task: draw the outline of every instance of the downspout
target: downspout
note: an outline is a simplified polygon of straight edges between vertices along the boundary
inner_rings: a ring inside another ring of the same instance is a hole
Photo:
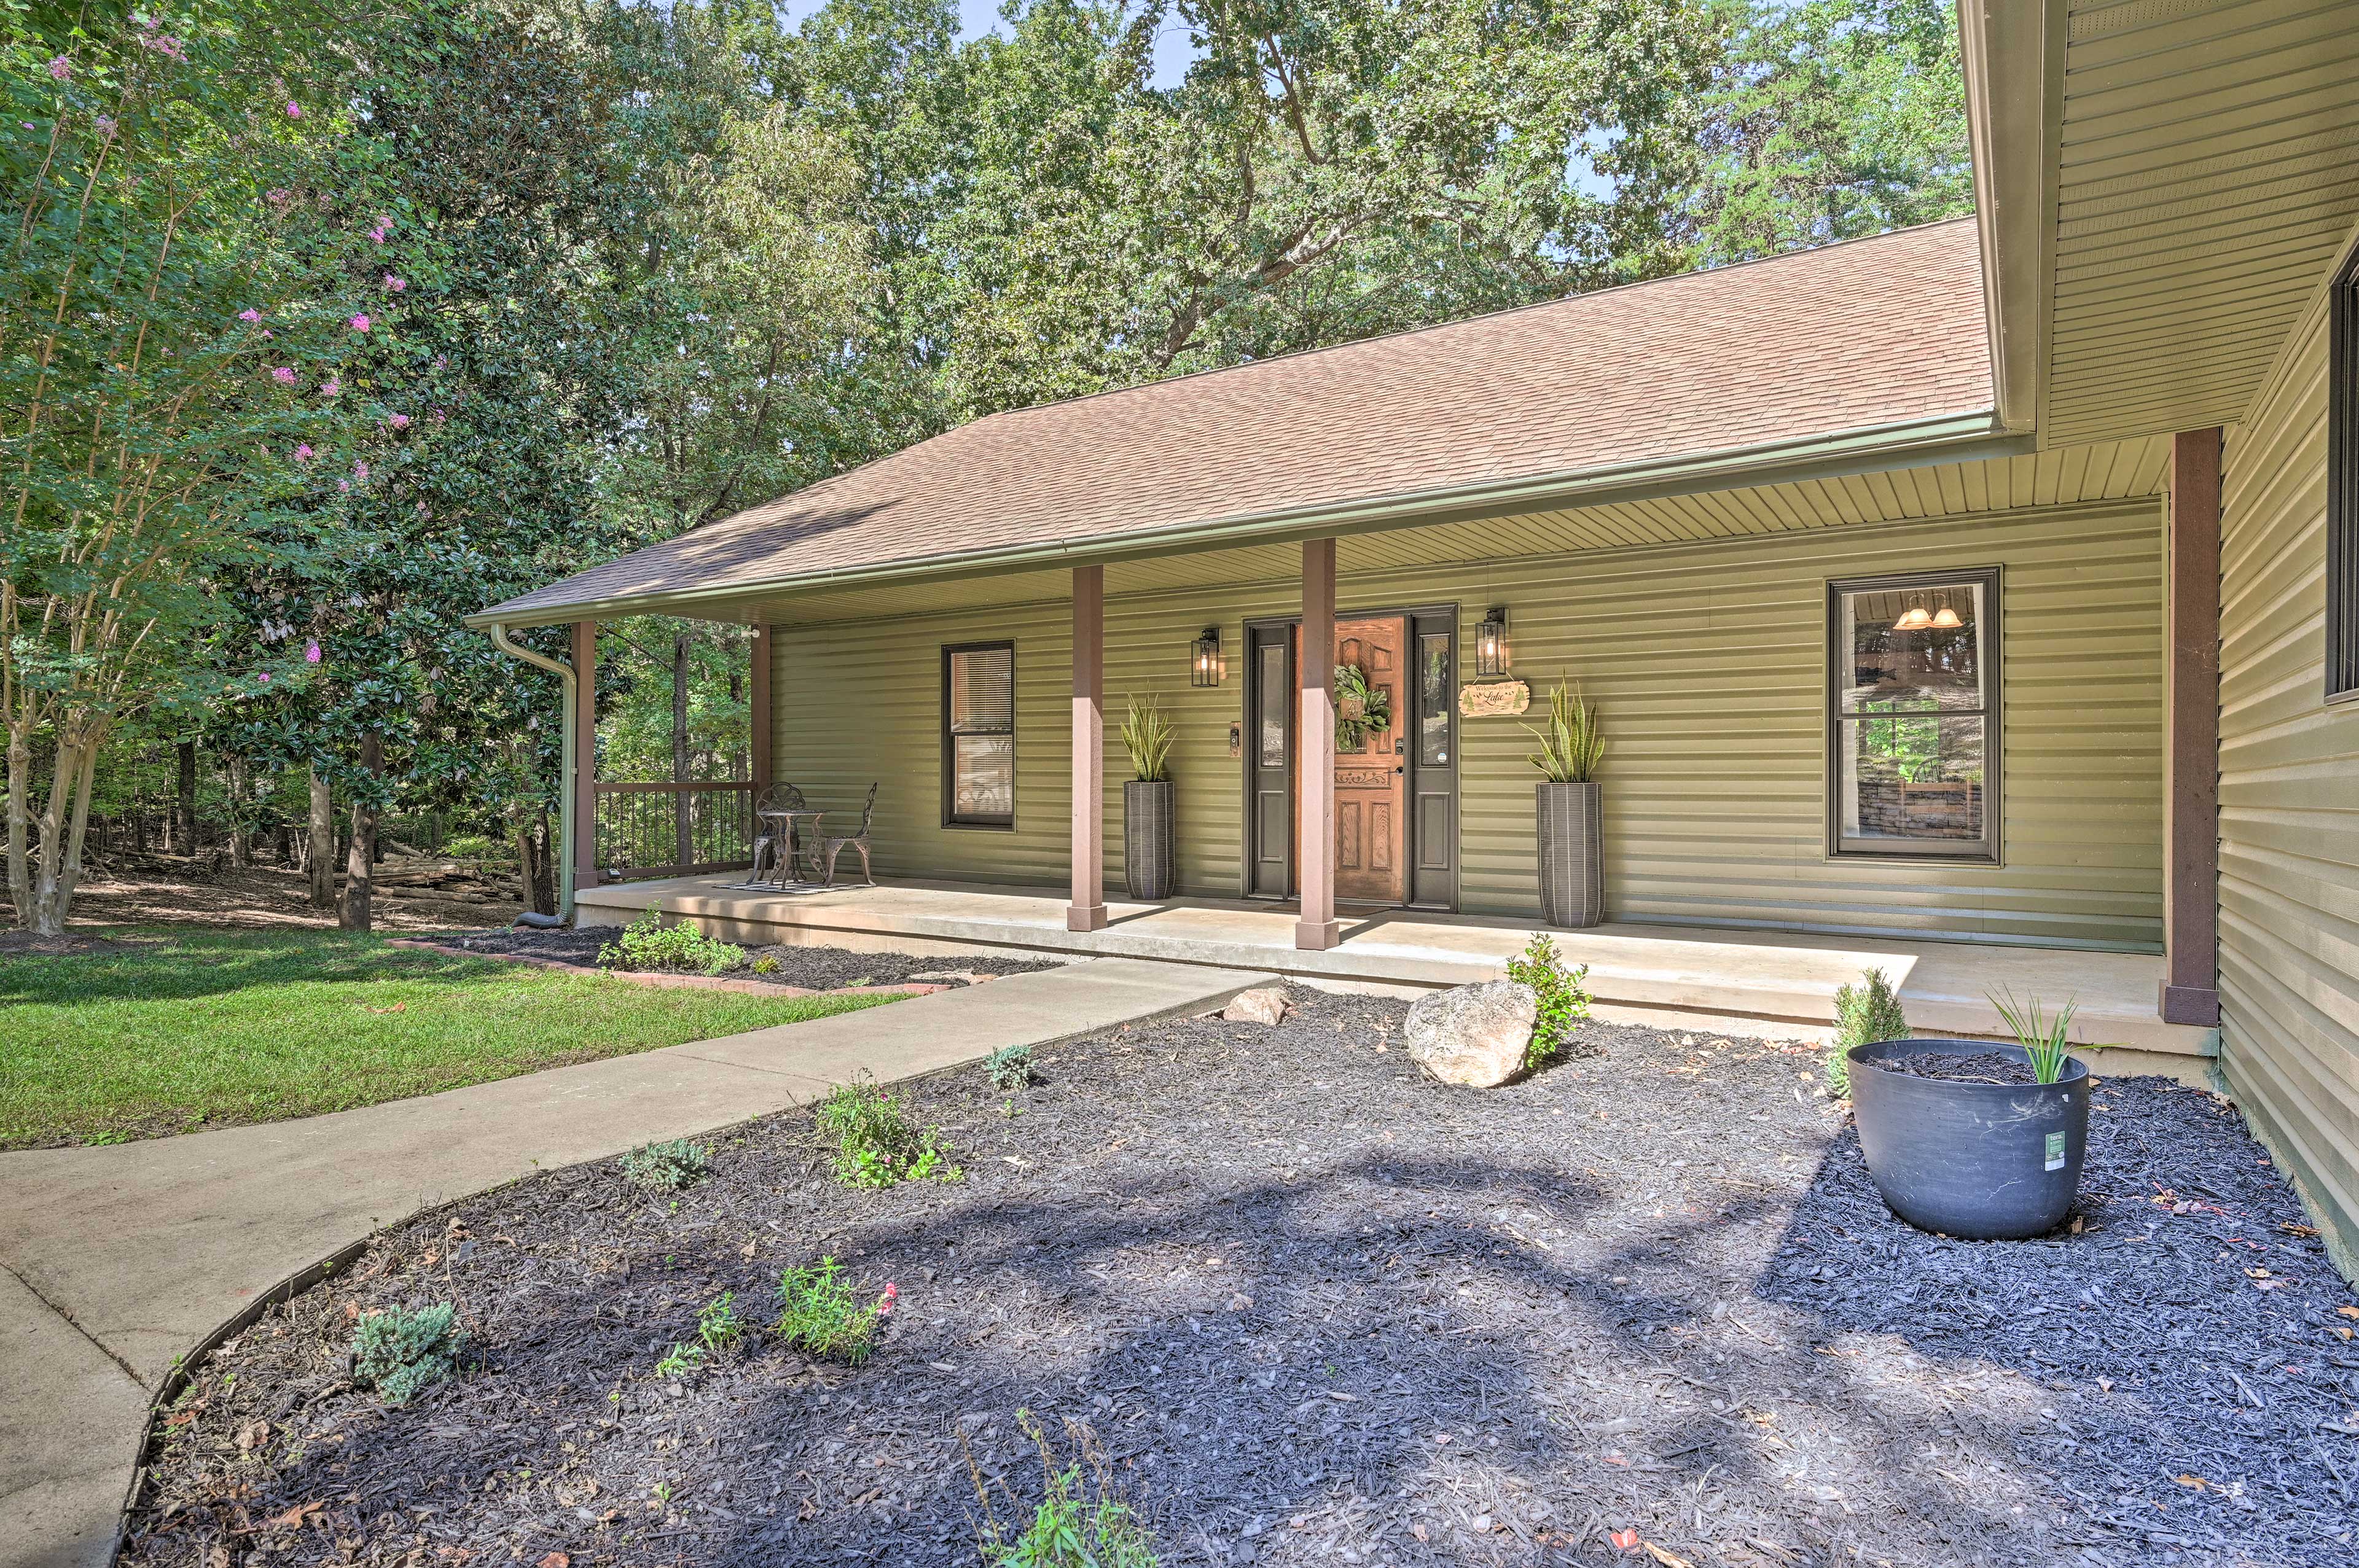
[[[560,795],[559,863],[559,919],[570,922],[574,914],[575,881],[576,747],[574,740],[577,674],[569,665],[537,653],[510,640],[506,625],[495,622],[486,627],[491,641],[505,653],[559,676],[562,686]]]

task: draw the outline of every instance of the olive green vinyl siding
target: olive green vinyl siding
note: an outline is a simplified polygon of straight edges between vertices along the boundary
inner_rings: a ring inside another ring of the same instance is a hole
[[[2220,918],[2221,1065],[2238,1101],[2299,1176],[2313,1204],[2338,1231],[2346,1260],[2359,1252],[2359,707],[2324,702],[2324,596],[2327,432],[2325,324],[2322,309],[2308,319],[2246,423],[2225,433],[2223,507]]]
[[[1460,615],[1460,680],[1471,679],[1473,630],[1491,603],[1509,608],[1513,673],[1540,688],[1569,673],[1601,707],[1610,746],[1603,762],[1609,905],[1615,919],[2144,948],[2158,946],[2160,902],[2160,503],[2146,500],[1354,574],[1339,581],[1340,613],[1455,604]],[[1066,879],[1068,606],[1060,602],[896,620],[864,619],[777,633],[779,774],[830,800],[881,773],[900,803],[877,824],[880,871],[1039,884]],[[1824,591],[1829,578],[1991,565],[2006,570],[2005,862],[1996,866],[1829,859],[1824,844]],[[1296,612],[1299,584],[1289,579],[1110,597],[1106,605],[1107,879],[1120,885],[1120,782],[1130,774],[1114,730],[1126,695],[1157,696],[1179,729],[1173,756],[1182,892],[1232,898],[1242,890],[1242,762],[1227,748],[1245,700],[1244,622]],[[935,651],[941,643],[1015,636],[1019,689],[1017,831],[997,837],[938,830]],[[1460,909],[1471,914],[1536,916],[1531,738],[1515,719],[1460,720]],[[1230,669],[1217,689],[1188,685],[1190,643],[1210,624],[1219,625]]]

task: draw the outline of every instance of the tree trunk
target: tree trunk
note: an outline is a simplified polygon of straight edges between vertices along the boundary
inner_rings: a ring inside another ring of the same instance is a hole
[[[523,902],[529,910],[545,914],[557,914],[555,868],[546,808],[538,810],[536,818],[526,818],[519,826],[516,837]]]
[[[7,819],[8,878],[18,925],[38,936],[63,935],[79,879],[97,753],[103,737],[103,730],[60,724],[55,744],[47,797],[37,819],[32,814],[30,797],[31,737],[12,731],[8,750]]]
[[[378,812],[366,793],[356,796],[351,808],[351,833],[342,902],[339,908],[339,926],[347,931],[371,930],[373,882]],[[381,765],[382,740],[374,732],[366,732],[361,740],[361,768],[374,780]]]
[[[172,831],[175,852],[193,857],[199,849],[196,824],[197,802],[197,748],[194,741],[183,741],[177,745],[177,784]]]
[[[335,832],[331,785],[315,762],[310,772],[309,831],[306,861],[310,882],[310,901],[313,907],[325,911],[336,908],[334,875]]]
[[[671,732],[672,776],[675,784],[686,784],[690,777],[689,719],[690,633],[684,629],[676,632],[673,643]],[[683,789],[675,794],[675,863],[684,872],[694,861],[690,795]]]
[[[228,758],[230,832],[228,844],[230,863],[234,869],[245,870],[251,864],[250,826],[248,815],[249,773],[246,759],[241,754],[233,754]]]

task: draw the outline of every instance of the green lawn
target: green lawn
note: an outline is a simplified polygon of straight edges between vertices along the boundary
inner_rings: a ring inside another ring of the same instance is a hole
[[[0,1148],[103,1142],[334,1111],[528,1072],[878,1005],[893,997],[772,999],[702,989],[644,988],[609,978],[390,946],[383,937],[321,931],[234,931],[171,925],[112,930],[104,935],[139,944],[135,951],[67,957],[0,956]]]

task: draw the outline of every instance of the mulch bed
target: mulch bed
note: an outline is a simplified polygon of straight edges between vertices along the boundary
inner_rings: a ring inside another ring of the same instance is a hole
[[[1901,1057],[1880,1058],[1875,1065],[1878,1068],[1943,1081],[2004,1086],[2032,1086],[2038,1081],[2026,1058],[1996,1052],[1968,1053],[1935,1051]]]
[[[747,946],[748,961],[766,957],[777,959],[776,972],[757,974],[749,966],[729,971],[727,979],[816,990],[905,984],[922,976],[965,974],[1001,976],[1063,967],[1061,961],[973,955],[924,957],[895,953],[863,953],[842,948],[792,946]],[[600,947],[614,941],[621,935],[618,927],[538,930],[527,926],[440,935],[436,941],[451,947],[489,956],[526,957],[595,969]]]
[[[1493,1092],[1437,1087],[1408,1067],[1397,1001],[1311,996],[1277,1029],[1196,1019],[1133,1027],[1049,1053],[1038,1086],[1008,1097],[969,1066],[913,1086],[918,1107],[955,1141],[966,1179],[867,1193],[835,1184],[808,1114],[766,1119],[716,1140],[713,1176],[673,1203],[625,1186],[611,1162],[538,1176],[389,1233],[350,1271],[266,1316],[203,1368],[166,1427],[125,1549],[129,1563],[945,1564],[976,1561],[962,1437],[986,1475],[1028,1499],[1041,1481],[1016,1414],[1088,1422],[1181,1563],[2349,1563],[2359,1442],[2352,1291],[2332,1271],[2288,1191],[2223,1101],[2158,1079],[2102,1085],[2075,1226],[2032,1243],[1966,1243],[1916,1232],[1884,1210],[1808,1047],[1591,1024],[1605,1053]],[[866,1367],[815,1366],[766,1342],[678,1382],[651,1370],[719,1292],[766,1315],[779,1270],[828,1252],[901,1305]],[[357,1312],[455,1300],[477,1365],[405,1410],[385,1411],[343,1379]]]

